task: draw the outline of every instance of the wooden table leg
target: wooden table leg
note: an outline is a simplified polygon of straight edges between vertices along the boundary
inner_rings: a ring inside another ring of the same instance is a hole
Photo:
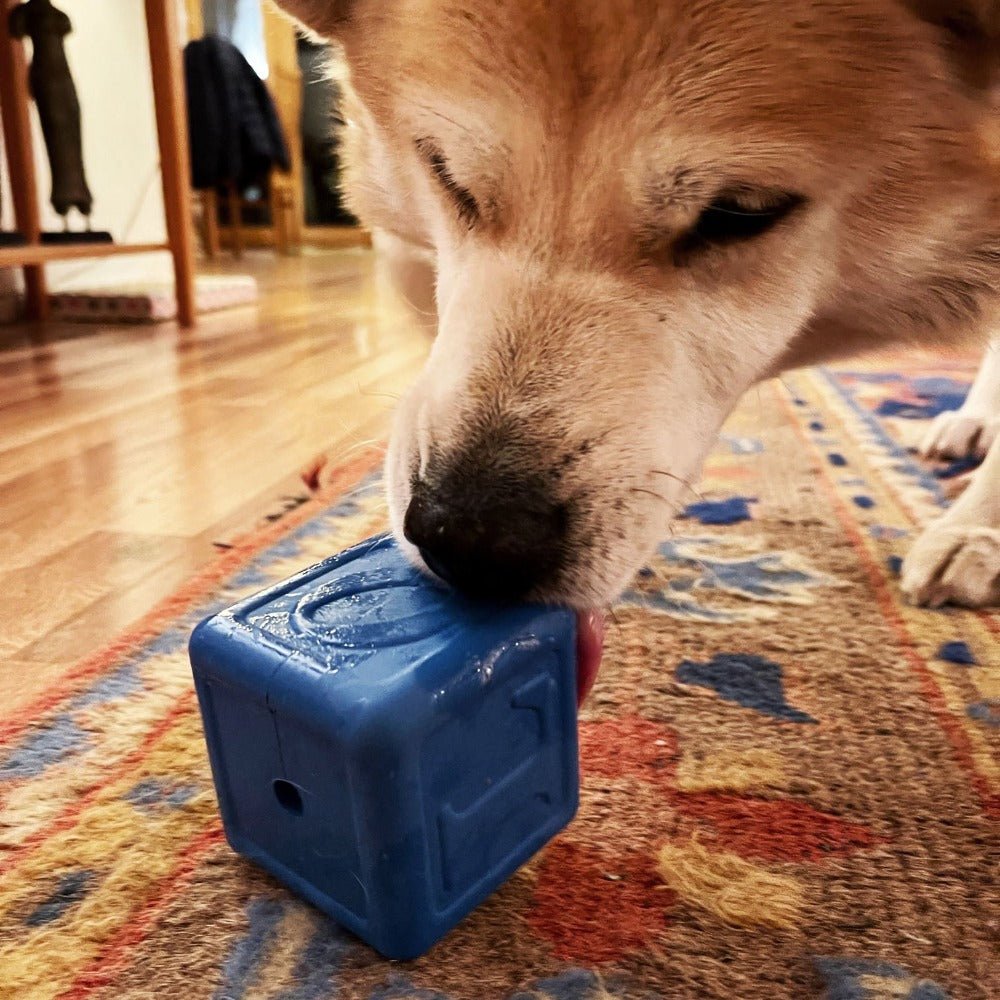
[[[27,74],[23,43],[10,37],[7,9],[18,0],[0,0],[0,106],[15,219],[19,232],[30,243],[39,242],[41,227],[38,193],[32,148]],[[31,320],[45,320],[48,316],[48,300],[44,268],[41,264],[23,267],[25,283],[27,314]]]
[[[173,0],[145,0],[145,6],[160,155],[163,192],[168,238],[173,258],[179,324],[185,328],[195,323],[194,242],[191,212],[190,165],[181,57],[181,47],[176,10]]]

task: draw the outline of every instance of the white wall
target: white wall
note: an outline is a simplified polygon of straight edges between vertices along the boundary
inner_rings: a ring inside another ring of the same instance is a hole
[[[56,0],[56,4],[70,16],[74,30],[65,43],[82,110],[84,161],[94,201],[92,227],[109,230],[117,242],[163,242],[165,235],[152,88],[142,0]],[[170,258],[166,253],[91,261],[77,261],[48,267],[51,289],[170,277]],[[43,228],[62,229],[62,222],[49,205],[50,183],[48,164],[36,112],[32,106],[36,162]],[[3,228],[13,228],[7,171],[4,165]],[[81,228],[82,220],[73,210],[72,227]]]

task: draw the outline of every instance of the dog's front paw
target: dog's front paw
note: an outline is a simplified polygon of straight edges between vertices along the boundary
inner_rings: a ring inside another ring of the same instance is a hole
[[[949,524],[943,519],[928,527],[918,539],[904,561],[901,583],[902,591],[912,603],[937,608],[948,602],[969,607],[982,607],[1000,602],[1000,530],[987,527]]]
[[[982,458],[1000,432],[1000,417],[991,417],[984,413],[968,412],[960,410],[941,412],[934,419],[921,440],[918,451],[925,458],[960,458],[970,455]]]

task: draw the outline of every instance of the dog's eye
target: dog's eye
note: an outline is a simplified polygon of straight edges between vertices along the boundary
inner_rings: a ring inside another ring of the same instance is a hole
[[[675,255],[684,257],[702,248],[724,245],[747,240],[762,235],[788,216],[803,204],[804,197],[794,194],[779,194],[775,195],[721,195],[704,208],[692,228],[679,239],[674,248]]]
[[[460,220],[471,229],[479,219],[479,208],[475,198],[468,189],[460,185],[453,177],[444,154],[432,140],[424,138],[414,141],[417,151],[425,161],[440,185],[454,203]]]

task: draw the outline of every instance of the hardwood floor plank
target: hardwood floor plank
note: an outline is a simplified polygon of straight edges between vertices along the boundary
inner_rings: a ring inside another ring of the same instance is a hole
[[[129,590],[147,575],[158,573],[163,565],[179,558],[191,544],[188,539],[165,536],[95,531],[64,547],[54,554],[31,565],[0,575],[0,592],[5,595],[5,626],[0,633],[0,656],[23,658],[23,649],[48,632],[70,620],[99,600],[118,594],[127,602]]]
[[[0,587],[5,596],[0,613],[0,715],[12,710],[80,657],[90,654],[176,589],[218,551],[212,543],[256,524],[282,494],[301,489],[297,473],[320,451],[335,457],[386,435],[394,402],[417,372],[431,344],[428,335],[393,302],[380,298],[370,250],[315,252],[293,259],[252,252],[238,265],[224,260],[214,271],[254,274],[262,291],[258,305],[207,315],[194,331],[180,331],[175,324],[18,327],[0,330]]]

